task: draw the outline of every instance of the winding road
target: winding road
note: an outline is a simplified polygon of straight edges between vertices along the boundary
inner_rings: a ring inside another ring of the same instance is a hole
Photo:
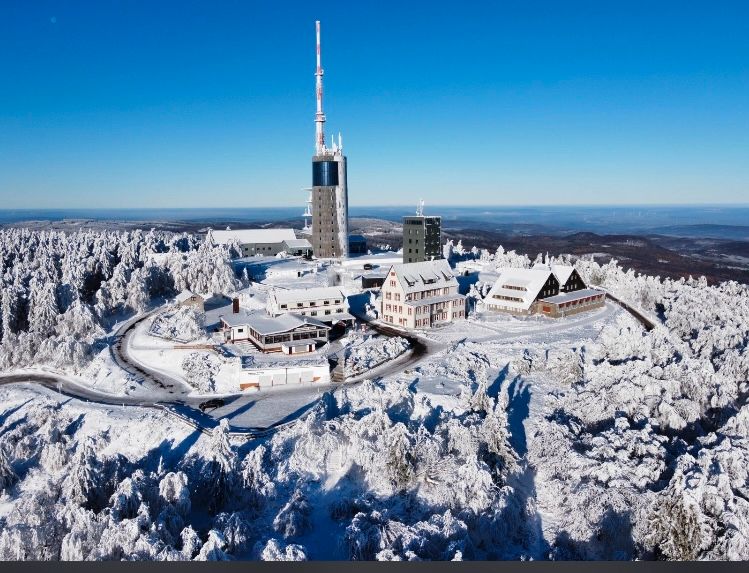
[[[162,309],[158,308],[130,319],[118,327],[110,337],[109,346],[113,361],[126,372],[152,384],[162,392],[152,398],[108,394],[85,386],[63,376],[35,371],[0,374],[0,385],[27,383],[35,383],[75,399],[110,406],[152,408],[167,412],[202,432],[210,432],[223,417],[229,418],[232,432],[249,438],[264,434],[289,424],[308,413],[322,392],[338,386],[358,384],[367,379],[376,379],[398,374],[414,367],[424,359],[447,348],[446,344],[429,339],[361,317],[375,331],[385,336],[400,336],[407,339],[411,346],[410,350],[396,358],[338,384],[275,389],[271,392],[247,394],[241,393],[224,396],[225,405],[210,412],[202,413],[198,407],[206,396],[189,396],[191,389],[185,382],[140,363],[128,354],[130,338],[138,324]],[[603,311],[590,316],[520,332],[508,332],[482,325],[497,332],[491,336],[471,338],[475,341],[518,338],[536,333],[566,330],[603,318],[601,314],[610,315],[614,308],[608,305]],[[648,331],[655,327],[647,318],[624,303],[607,294],[610,298],[635,316]]]

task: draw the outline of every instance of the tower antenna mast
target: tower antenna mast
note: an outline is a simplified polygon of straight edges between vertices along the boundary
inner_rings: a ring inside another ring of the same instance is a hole
[[[323,74],[323,70],[321,66],[321,52],[320,29],[320,21],[316,21],[316,89],[316,102],[317,106],[315,118],[316,130],[316,155],[322,155],[325,151],[325,147],[324,124],[326,120],[323,110],[323,83],[322,78]]]

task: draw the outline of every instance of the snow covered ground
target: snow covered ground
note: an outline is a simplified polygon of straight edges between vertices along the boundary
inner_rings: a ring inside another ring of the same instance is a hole
[[[122,403],[98,406],[16,378],[0,378],[0,559],[159,559],[163,560],[244,559],[749,559],[749,287],[732,282],[710,287],[703,279],[674,281],[639,275],[611,263],[578,260],[578,271],[588,283],[600,285],[654,318],[658,325],[649,332],[617,305],[559,320],[483,315],[423,334],[431,353],[400,368],[382,368],[377,378],[337,387],[314,386],[226,398],[226,404],[202,415],[197,408],[204,397],[186,394],[168,407],[139,405],[146,395],[168,397],[168,392],[118,373],[105,346],[114,321],[146,310],[151,300],[185,288],[206,293],[219,285],[260,305],[266,285],[249,285],[231,275],[227,254],[198,244],[189,235],[72,233],[68,236],[0,231],[0,246],[16,268],[3,274],[1,364],[6,372],[61,371],[93,398],[101,392]],[[182,365],[166,340],[147,336],[144,322],[127,342],[141,359],[172,377]],[[445,255],[480,262],[480,273],[491,273],[508,264],[531,265],[530,259],[512,252],[471,252],[449,242]],[[229,430],[273,425],[278,429],[249,439]],[[206,417],[203,431],[178,418],[188,413]],[[276,287],[294,284],[294,278],[277,277]],[[476,300],[482,287],[471,284],[469,297]]]

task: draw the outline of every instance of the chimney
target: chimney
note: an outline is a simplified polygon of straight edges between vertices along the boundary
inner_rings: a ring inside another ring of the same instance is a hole
[[[239,313],[239,298],[233,298],[232,303],[232,311],[235,315]]]

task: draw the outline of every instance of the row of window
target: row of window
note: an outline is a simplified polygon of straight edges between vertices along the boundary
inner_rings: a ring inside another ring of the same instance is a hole
[[[501,311],[507,311],[520,314],[527,314],[527,311],[520,309],[503,305],[496,305],[492,304],[488,305],[490,309]]]
[[[303,311],[299,313],[300,315],[305,316],[309,315],[310,316],[318,316],[318,310],[314,310],[309,312],[309,314]],[[329,309],[325,309],[324,311],[324,315],[331,315],[332,311]],[[344,309],[340,308],[336,308],[338,309],[335,309],[336,313],[342,313]]]
[[[505,295],[498,295],[497,294],[493,295],[494,299],[510,301],[517,302],[523,302],[523,299],[518,297],[513,297]]]
[[[450,294],[450,287],[445,287],[441,289],[431,289],[414,293],[410,293],[406,295],[406,301],[416,300],[420,300],[437,296]]]
[[[569,307],[581,305],[592,302],[596,302],[602,299],[603,295],[596,295],[588,297],[574,301],[570,301],[563,303],[558,304],[559,308],[569,308]]]
[[[319,306],[326,306],[331,304],[331,300],[323,300],[321,305],[316,301],[307,301],[307,306],[311,308]],[[305,304],[304,302],[299,302],[295,304],[297,308],[304,308]],[[288,304],[284,303],[279,305],[281,309],[288,309]],[[333,299],[333,304],[341,304],[341,299]]]

